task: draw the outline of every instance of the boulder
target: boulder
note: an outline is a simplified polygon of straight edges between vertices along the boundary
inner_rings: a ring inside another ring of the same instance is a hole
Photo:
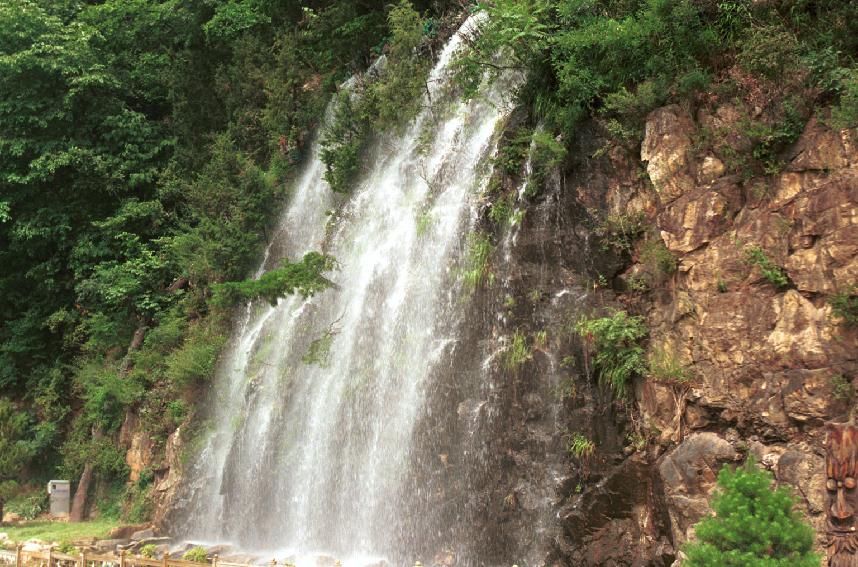
[[[664,536],[659,535],[667,528],[663,504],[658,497],[659,490],[656,475],[644,455],[637,453],[615,467],[599,482],[585,491],[573,507],[565,512],[562,520],[565,533],[578,552],[570,557],[572,565],[668,565],[673,561],[674,549]]]
[[[733,447],[727,440],[712,432],[701,432],[692,434],[663,458],[658,468],[664,491],[669,513],[674,545],[679,546],[691,536],[693,526],[701,519],[710,513],[709,497],[716,484],[717,474],[724,463],[736,460],[739,456]]]
[[[40,552],[47,551],[51,546],[51,545],[39,540],[29,540],[24,543],[22,547],[22,551],[29,552]]]
[[[108,552],[112,553],[121,547],[129,544],[131,540],[127,539],[107,539],[96,541],[94,547],[96,551],[101,552]]]
[[[155,537],[155,533],[153,528],[146,528],[141,530],[133,532],[130,536],[131,540],[139,541],[153,538]]]
[[[658,224],[662,238],[667,248],[673,252],[690,252],[710,242],[728,230],[740,203],[740,191],[733,179],[725,178],[707,189],[693,192],[680,196],[662,210],[658,218]]]
[[[108,537],[112,539],[134,539],[133,535],[149,528],[147,524],[132,524],[130,525],[124,525],[114,528],[109,532]]]
[[[168,548],[170,543],[172,542],[172,539],[168,537],[149,537],[134,541],[123,547],[125,549],[134,553],[138,553],[145,545],[153,545],[157,548],[164,546]]]
[[[689,173],[689,158],[688,153],[692,144],[691,136],[697,130],[690,115],[676,104],[654,110],[646,119],[645,134],[641,149],[641,160],[647,162],[647,172],[663,204],[671,202],[694,188],[695,182]]]
[[[850,141],[844,132],[836,132],[820,123],[814,115],[808,122],[801,135],[791,149],[788,170],[793,171],[819,170],[826,171],[847,167],[854,158],[854,153],[850,151]]]

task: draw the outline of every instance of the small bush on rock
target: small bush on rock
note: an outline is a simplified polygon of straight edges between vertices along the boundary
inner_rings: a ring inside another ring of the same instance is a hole
[[[154,558],[156,551],[156,546],[153,544],[148,544],[143,546],[140,550],[140,556],[147,558]]]
[[[585,460],[592,456],[596,447],[594,442],[586,436],[580,433],[572,434],[567,443],[567,450],[572,457],[581,460]]]
[[[719,474],[718,485],[720,490],[711,503],[716,516],[704,519],[695,527],[698,540],[685,548],[688,559],[683,563],[684,567],[818,567],[821,559],[813,553],[814,531],[795,509],[795,500],[786,487],[772,488],[772,474],[758,468],[751,457],[745,465],[733,471],[726,465]]]
[[[776,264],[770,259],[762,248],[758,246],[751,246],[745,249],[745,261],[749,264],[758,266],[763,276],[766,280],[780,289],[787,288],[792,284],[784,268]]]
[[[663,243],[660,239],[654,239],[646,242],[641,249],[640,260],[650,275],[656,277],[663,275],[672,275],[677,271],[678,265],[678,260]]]
[[[844,325],[854,326],[858,325],[858,284],[853,284],[848,290],[840,292],[831,296],[827,301],[831,306],[833,315],[842,321]]]
[[[183,560],[192,561],[200,563],[207,563],[208,559],[207,554],[205,548],[197,546],[187,551],[183,554]]]

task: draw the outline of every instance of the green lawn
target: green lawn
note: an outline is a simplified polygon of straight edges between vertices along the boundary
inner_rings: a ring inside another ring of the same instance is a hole
[[[34,521],[12,526],[0,526],[0,532],[6,533],[11,540],[21,542],[34,539],[50,542],[60,542],[71,541],[88,538],[96,538],[103,539],[107,537],[109,531],[117,525],[116,520],[99,520],[77,523],[42,521]]]

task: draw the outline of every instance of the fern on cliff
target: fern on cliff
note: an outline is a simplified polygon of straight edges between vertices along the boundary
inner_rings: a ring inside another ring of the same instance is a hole
[[[625,311],[617,310],[609,316],[599,318],[583,319],[576,323],[574,330],[592,346],[596,352],[593,362],[601,383],[608,384],[617,396],[622,397],[627,394],[628,384],[634,376],[643,373],[647,367],[644,348],[641,343],[648,333],[643,316],[629,316]]]

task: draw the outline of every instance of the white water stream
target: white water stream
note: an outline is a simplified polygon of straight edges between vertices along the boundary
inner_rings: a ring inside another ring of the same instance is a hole
[[[444,103],[445,112],[438,109],[452,56],[463,42],[459,33],[449,41],[430,76],[430,98],[436,102],[434,112],[427,107],[402,134],[382,140],[352,197],[344,204],[331,231],[326,234],[327,211],[335,206],[316,148],[297,182],[278,229],[278,246],[269,262],[283,255],[294,261],[310,250],[323,250],[338,259],[341,268],[329,275],[338,286],[312,298],[286,297],[275,306],[250,305],[223,359],[216,380],[210,434],[199,456],[186,473],[194,485],[188,508],[187,536],[197,541],[228,542],[247,550],[269,550],[301,557],[323,554],[354,564],[367,564],[380,557],[406,557],[420,531],[420,518],[411,518],[402,495],[406,481],[416,465],[412,450],[418,416],[426,413],[426,390],[434,369],[446,363],[456,339],[462,298],[459,274],[480,191],[488,177],[487,159],[494,152],[496,124],[511,110],[505,96],[511,84],[498,81],[474,101]],[[314,339],[325,338],[316,344],[318,357],[309,363],[305,359]]]

